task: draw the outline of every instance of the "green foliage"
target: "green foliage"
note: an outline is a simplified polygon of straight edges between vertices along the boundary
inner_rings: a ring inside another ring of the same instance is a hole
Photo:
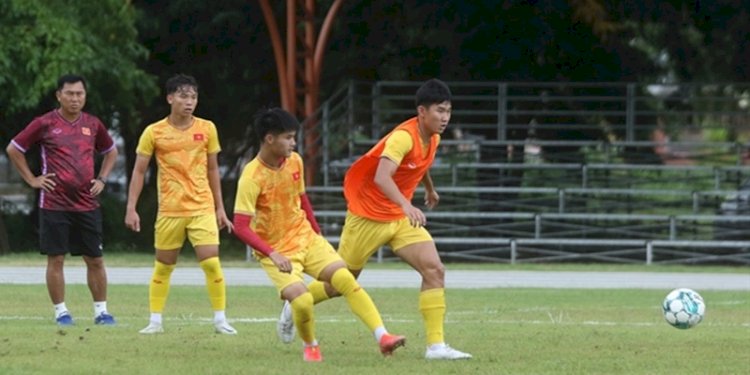
[[[0,39],[0,102],[5,103],[5,116],[31,109],[37,109],[42,100],[54,90],[57,78],[64,73],[77,73],[86,76],[89,81],[89,110],[106,118],[112,116],[114,112],[134,112],[140,101],[155,94],[153,79],[137,66],[138,61],[145,58],[149,52],[136,41],[137,31],[134,26],[136,17],[135,9],[127,2],[120,0],[50,1],[28,0],[10,0],[0,3],[0,34],[10,36]]]
[[[702,291],[708,307],[705,321],[690,330],[677,330],[663,321],[660,305],[666,291],[638,290],[483,289],[447,291],[446,339],[450,344],[475,356],[469,361],[425,361],[423,328],[415,289],[369,289],[390,331],[407,335],[407,347],[398,350],[392,358],[383,359],[367,329],[352,315],[341,297],[315,306],[316,329],[325,361],[319,364],[303,363],[298,338],[291,346],[280,343],[275,336],[275,323],[280,304],[272,286],[261,287],[228,287],[228,317],[239,333],[235,338],[214,334],[204,286],[173,286],[164,315],[166,334],[154,336],[139,335],[137,331],[148,323],[147,285],[112,285],[109,290],[109,308],[119,321],[116,327],[100,327],[92,325],[90,295],[84,285],[69,285],[66,302],[77,320],[77,326],[61,329],[54,325],[47,294],[42,285],[4,285],[0,290],[0,338],[2,343],[0,372],[31,374],[55,372],[128,374],[165,373],[352,374],[356,373],[513,374],[657,374],[679,372],[685,374],[737,374],[750,372],[747,354],[750,349],[748,319],[750,301],[745,291]],[[194,355],[186,355],[186,343]]]
[[[230,168],[230,172],[237,172],[236,160],[249,147],[248,130],[252,115],[262,107],[280,105],[273,54],[259,5],[255,2],[240,0],[203,1],[184,0],[180,1],[156,1],[140,2],[136,5],[141,15],[137,24],[141,41],[150,52],[147,71],[157,77],[161,85],[174,74],[182,73],[194,76],[200,84],[197,116],[209,119],[216,123],[222,147],[220,162]],[[144,105],[144,126],[163,117],[170,111],[162,95]],[[127,142],[136,143],[139,133],[128,134]]]
[[[345,5],[338,20],[339,30],[332,35],[328,66],[336,66],[323,74],[333,80],[343,75],[369,80],[418,80],[437,76],[447,80],[502,80],[507,81],[540,80],[587,80],[610,81],[620,79],[634,60],[624,59],[620,54],[628,49],[616,38],[603,39],[597,36],[591,25],[578,21],[576,9],[566,1],[514,2],[483,1],[436,3],[432,1],[419,1],[407,4],[399,1],[390,0],[374,2],[352,2]]]

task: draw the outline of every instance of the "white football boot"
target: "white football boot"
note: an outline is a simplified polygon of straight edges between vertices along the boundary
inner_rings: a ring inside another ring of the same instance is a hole
[[[291,343],[294,339],[296,331],[293,320],[292,315],[292,308],[290,302],[285,300],[279,319],[277,322],[277,333],[279,338],[282,342],[286,344]]]
[[[451,360],[464,359],[468,359],[472,358],[472,354],[465,353],[452,348],[446,344],[437,344],[431,346],[427,348],[425,355],[425,359],[442,359]]]

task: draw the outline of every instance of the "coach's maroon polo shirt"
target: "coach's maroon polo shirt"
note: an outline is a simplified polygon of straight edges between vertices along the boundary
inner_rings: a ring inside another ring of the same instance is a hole
[[[84,112],[73,122],[66,120],[56,109],[36,118],[12,140],[12,144],[19,150],[24,153],[35,144],[40,144],[41,150],[42,174],[55,173],[56,186],[50,193],[40,189],[40,207],[44,209],[71,211],[91,211],[99,206],[98,201],[90,194],[91,182],[94,177],[95,152],[102,154],[109,152],[116,146],[103,124],[97,117]]]

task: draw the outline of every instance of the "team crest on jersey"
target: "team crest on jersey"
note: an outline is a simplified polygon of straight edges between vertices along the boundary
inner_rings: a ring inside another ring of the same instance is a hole
[[[81,130],[83,135],[89,136],[91,135],[91,131],[90,128],[86,127],[82,127]]]
[[[295,171],[292,175],[294,181],[298,181],[300,178],[300,173],[298,170],[296,173]]]
[[[195,134],[193,135],[194,141],[203,141],[204,139],[204,135],[202,134]]]

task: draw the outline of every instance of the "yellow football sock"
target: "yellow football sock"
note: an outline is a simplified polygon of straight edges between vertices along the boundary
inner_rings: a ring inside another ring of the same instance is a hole
[[[199,263],[204,272],[206,281],[206,285],[211,305],[214,311],[221,311],[225,310],[226,304],[226,290],[224,277],[220,262],[218,257],[212,257],[204,260]]]
[[[163,312],[169,292],[170,286],[170,280],[171,274],[175,267],[175,265],[167,265],[157,261],[155,261],[153,274],[149,286],[149,298],[150,312],[155,313],[159,313]]]
[[[313,297],[309,292],[305,292],[291,301],[292,313],[293,320],[300,337],[304,343],[312,343],[315,339],[315,327],[313,305]]]
[[[427,344],[429,345],[444,342],[444,334],[443,330],[445,313],[446,309],[445,296],[444,288],[435,288],[421,291],[419,298],[419,308],[423,317],[426,333]]]
[[[325,290],[325,285],[322,281],[314,280],[307,286],[308,291],[310,292],[313,297],[314,304],[317,304],[331,298],[328,295]]]
[[[345,297],[350,308],[354,314],[358,316],[361,321],[367,325],[371,332],[374,332],[376,328],[384,326],[382,319],[375,305],[369,295],[358,283],[351,273],[345,268],[341,268],[334,273],[331,279],[331,285]]]

